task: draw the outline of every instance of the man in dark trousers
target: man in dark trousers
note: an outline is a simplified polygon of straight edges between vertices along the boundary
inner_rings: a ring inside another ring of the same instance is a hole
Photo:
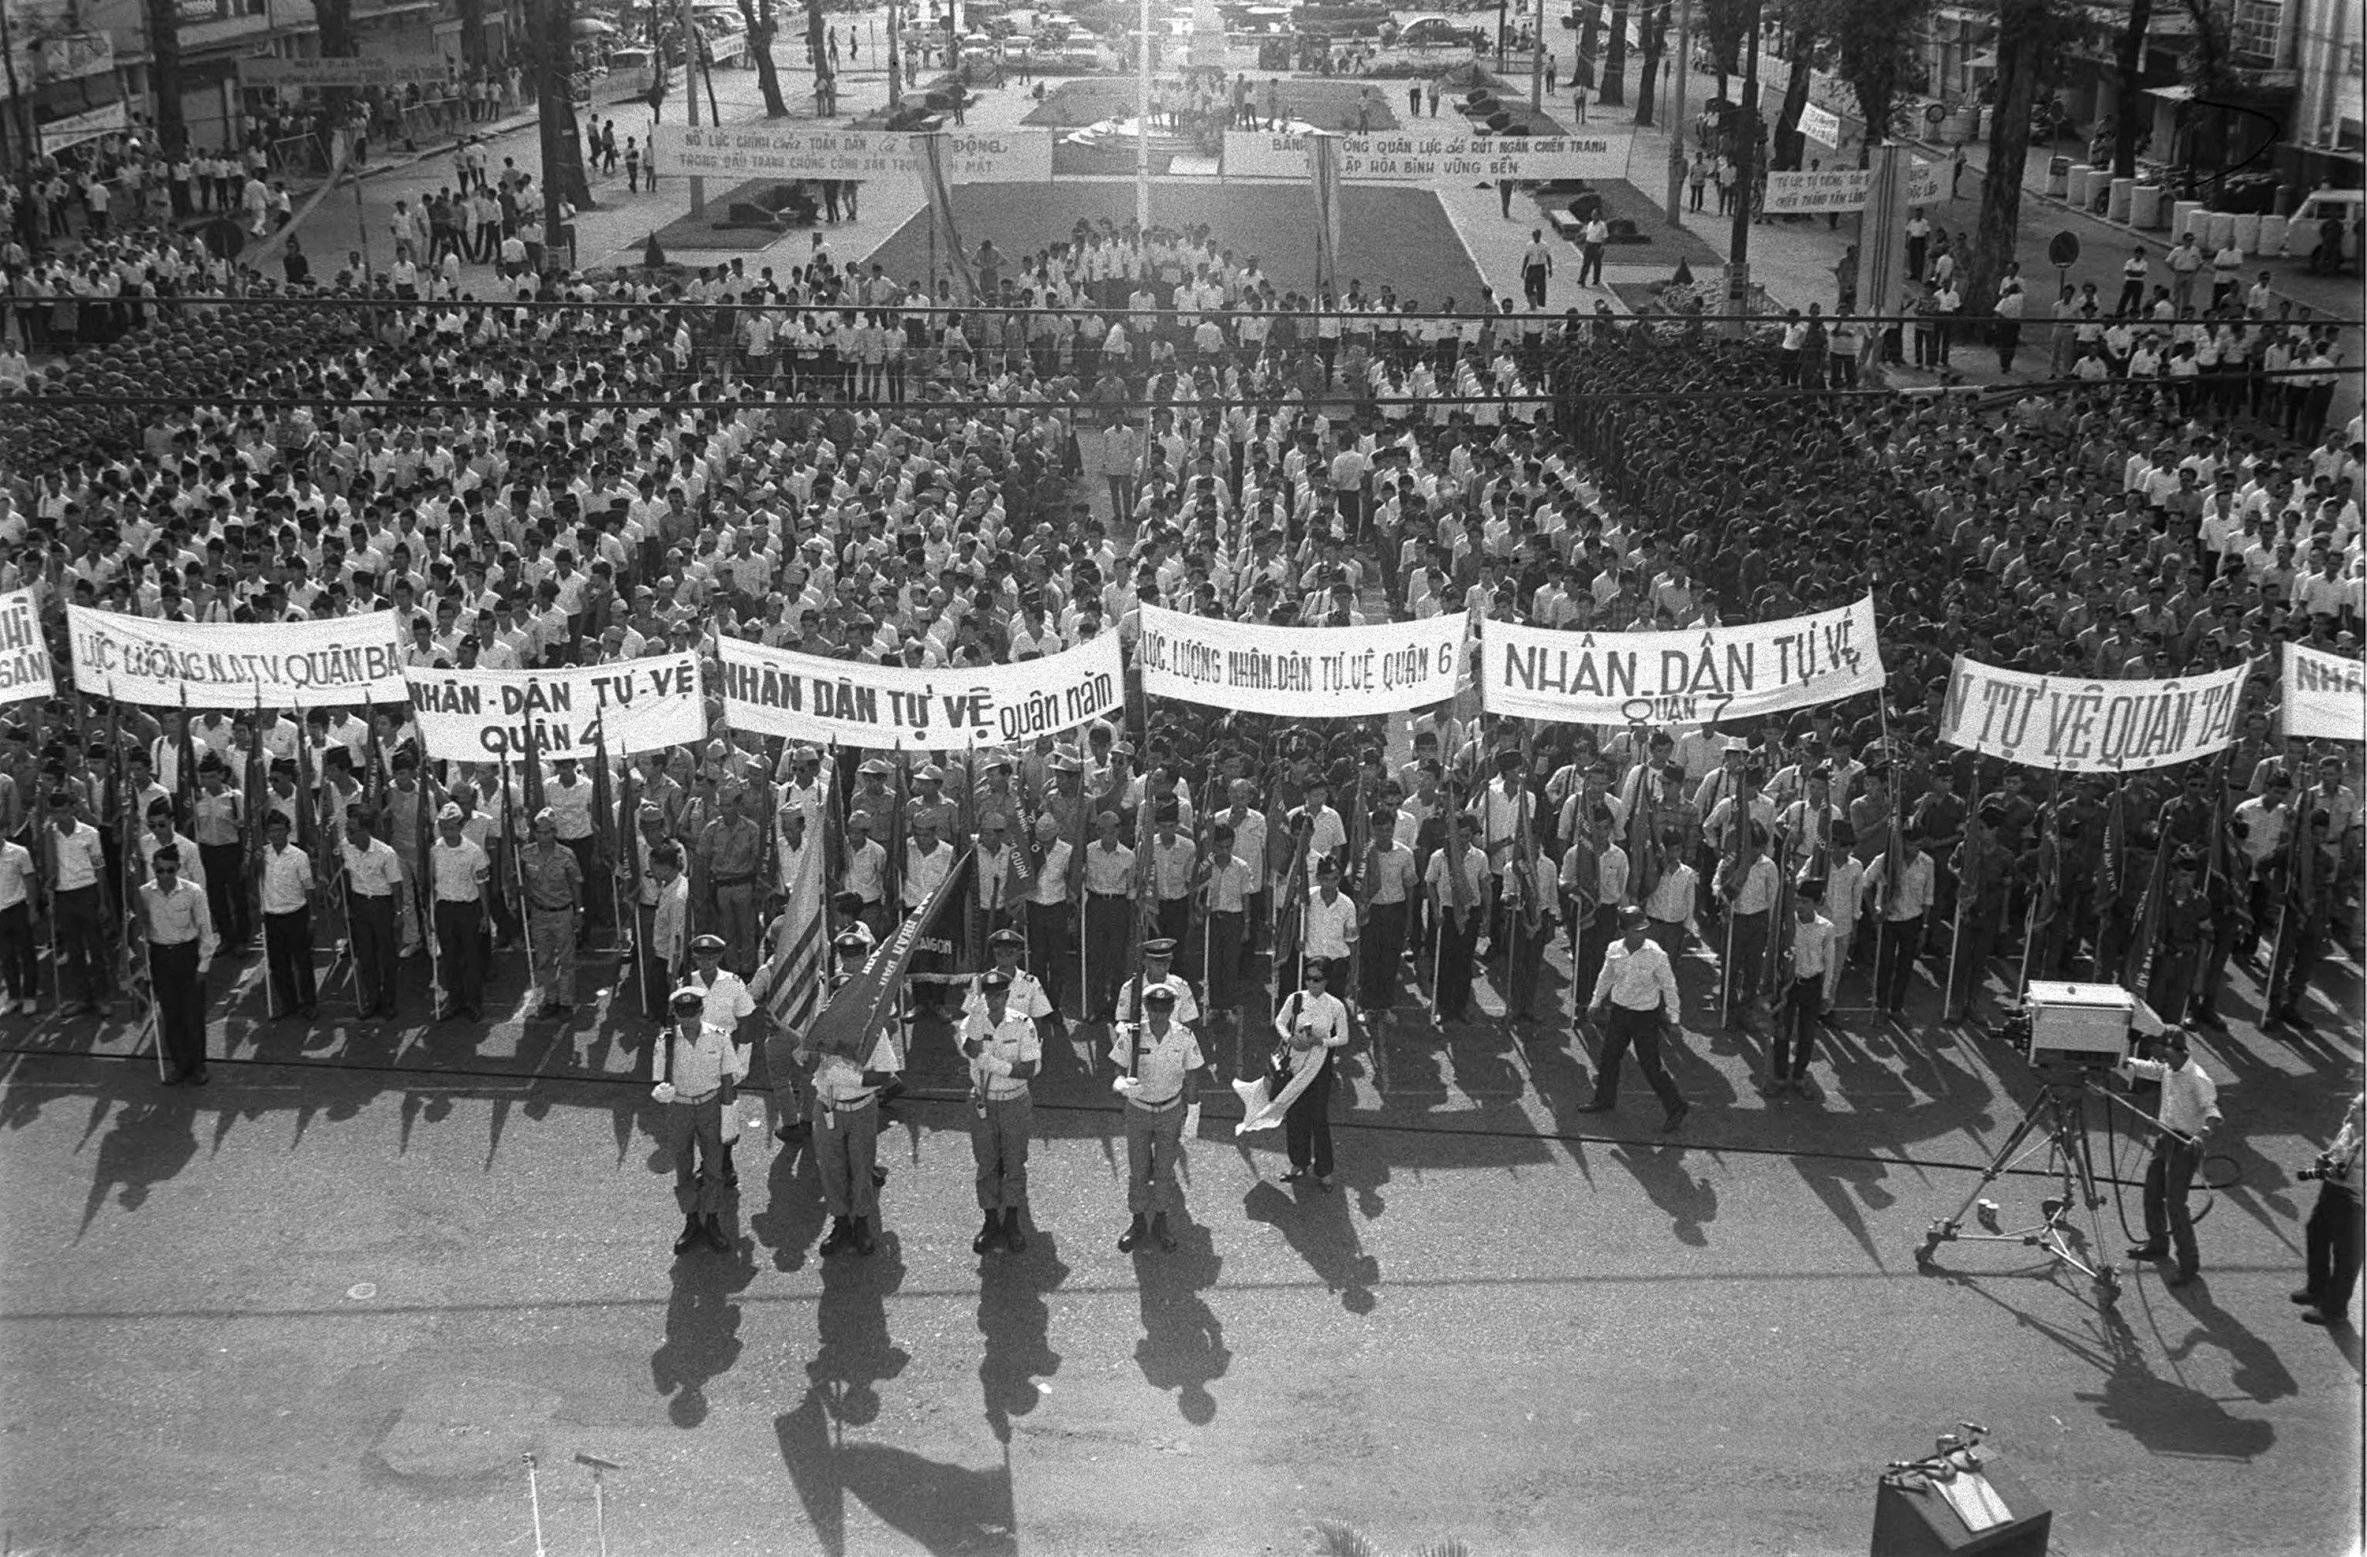
[[[1589,1016],[1599,1024],[1608,1019],[1607,1038],[1598,1069],[1595,1096],[1580,1112],[1607,1112],[1615,1108],[1621,1064],[1631,1045],[1646,1079],[1667,1110],[1664,1130],[1678,1130],[1690,1109],[1666,1073],[1660,1054],[1660,1033],[1664,1026],[1672,1033],[1680,1030],[1680,994],[1667,953],[1648,935],[1649,920],[1641,909],[1628,909],[1622,917],[1623,942],[1608,952],[1590,999]]]
[[[347,885],[346,900],[355,968],[357,1013],[363,1017],[394,1015],[398,1001],[399,939],[396,901],[404,886],[400,861],[392,846],[373,832],[368,808],[358,804],[347,806],[343,860]]]
[[[261,907],[264,925],[272,1013],[277,1017],[315,1016],[317,997],[310,915],[315,880],[309,856],[289,842],[290,824],[286,814],[275,809],[265,819],[266,846],[262,861]]]
[[[158,1039],[164,1055],[167,1086],[188,1078],[195,1085],[207,1084],[204,977],[218,944],[204,892],[182,880],[180,848],[166,844],[152,859],[153,879],[140,887],[140,907],[147,940],[153,999],[157,1001]]]

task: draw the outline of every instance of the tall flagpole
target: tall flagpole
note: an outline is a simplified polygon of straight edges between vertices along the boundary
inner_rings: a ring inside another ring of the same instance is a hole
[[[1149,135],[1150,131],[1152,0],[1140,0],[1138,24],[1137,135],[1136,178],[1136,221],[1139,228],[1147,232],[1151,224],[1150,167]]]

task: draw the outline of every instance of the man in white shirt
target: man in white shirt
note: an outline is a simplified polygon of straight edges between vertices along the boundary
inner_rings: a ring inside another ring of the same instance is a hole
[[[1866,873],[1863,891],[1878,910],[1879,935],[1876,980],[1877,1001],[1882,1011],[1893,1016],[1900,1015],[1922,941],[1924,920],[1936,889],[1936,871],[1930,856],[1922,851],[1920,830],[1911,825],[1899,832],[1899,849],[1878,856]]]
[[[1609,950],[1589,1001],[1589,1017],[1598,1023],[1607,1021],[1605,1045],[1598,1066],[1594,1097],[1579,1110],[1590,1114],[1614,1110],[1622,1062],[1631,1045],[1647,1082],[1667,1110],[1663,1132],[1677,1131],[1691,1109],[1665,1071],[1659,1052],[1660,1032],[1664,1025],[1672,1035],[1681,1031],[1681,996],[1667,953],[1648,935],[1649,919],[1641,909],[1628,909],[1622,914],[1622,942]]]
[[[1838,946],[1836,928],[1821,912],[1826,893],[1826,882],[1812,878],[1800,883],[1794,893],[1794,922],[1768,1077],[1760,1089],[1764,1095],[1777,1096],[1788,1090],[1807,1097],[1807,1071],[1817,1023],[1824,1009],[1827,978]]]
[[[265,818],[266,845],[261,866],[261,907],[264,925],[270,1007],[275,1020],[297,1015],[309,1020],[316,1015],[317,992],[309,914],[314,883],[310,860],[303,850],[290,844],[290,822],[283,812],[274,811]]]
[[[0,838],[0,975],[4,975],[9,1006],[21,1014],[32,1015],[37,1011],[38,969],[38,945],[33,924],[37,879],[31,853],[24,845]]]
[[[967,1012],[959,1041],[970,1071],[973,1120],[971,1131],[982,1225],[972,1244],[974,1253],[984,1254],[998,1245],[1016,1254],[1025,1250],[1026,1166],[1033,1111],[1029,1082],[1041,1067],[1041,1045],[1034,1019],[1010,1006],[1015,976],[1000,966],[980,980],[981,1008]]]
[[[2186,1031],[2171,1025],[2160,1036],[2161,1059],[2129,1058],[2120,1067],[2123,1077],[2160,1083],[2159,1129],[2144,1180],[2145,1242],[2127,1251],[2132,1260],[2158,1260],[2175,1251],[2174,1267],[2164,1284],[2177,1287],[2195,1279],[2199,1259],[2187,1199],[2211,1132],[2220,1121],[2215,1082],[2192,1060]]]

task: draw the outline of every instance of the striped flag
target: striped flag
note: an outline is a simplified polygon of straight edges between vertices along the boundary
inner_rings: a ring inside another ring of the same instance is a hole
[[[825,837],[809,821],[807,840],[780,883],[785,902],[773,936],[773,952],[751,978],[751,995],[779,1025],[802,1031],[818,1012],[830,948],[827,930]],[[831,795],[832,765],[823,764],[818,781],[823,791],[820,809],[826,817],[836,803]],[[777,811],[769,824],[778,836],[780,823]],[[776,848],[776,857],[787,856]]]

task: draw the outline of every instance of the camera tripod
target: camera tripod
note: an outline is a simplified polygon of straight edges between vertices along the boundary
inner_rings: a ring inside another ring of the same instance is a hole
[[[2044,1250],[2056,1261],[2078,1271],[2096,1284],[2100,1303],[2108,1308],[2118,1299],[2121,1275],[2104,1254],[2108,1246],[2099,1214],[2104,1198],[2097,1188],[2088,1133],[2087,1101],[2092,1095],[2109,1104],[2127,1105],[2080,1074],[2043,1074],[2041,1092],[1986,1166],[1977,1184],[1952,1216],[1932,1222],[1915,1256],[1918,1269],[1932,1269],[1939,1244],[1955,1241],[2009,1242]],[[2001,1226],[1996,1205],[1982,1198],[1992,1184],[2042,1148],[2047,1154],[2045,1171],[2056,1179],[2056,1191],[2041,1201],[2041,1219],[2031,1227],[2009,1230]],[[2073,1248],[2074,1215],[2084,1209],[2086,1258]],[[1964,1219],[1977,1208],[1980,1231],[1964,1231]]]

